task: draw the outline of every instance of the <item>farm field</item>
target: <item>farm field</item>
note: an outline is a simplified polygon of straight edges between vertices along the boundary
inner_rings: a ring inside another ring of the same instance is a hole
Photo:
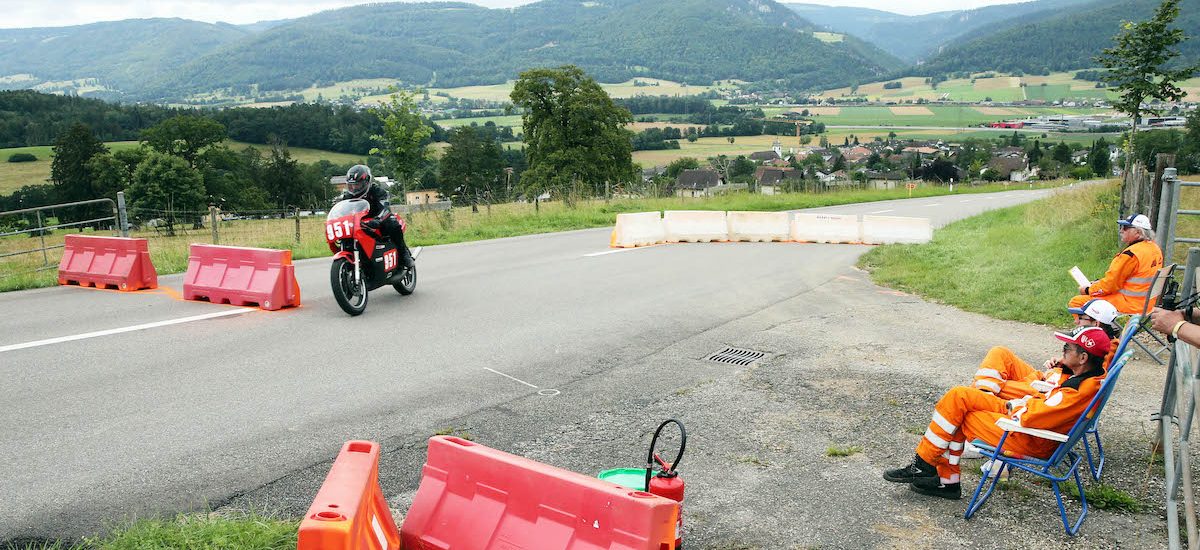
[[[808,107],[812,119],[830,126],[898,126],[969,127],[1008,119],[1053,114],[1095,114],[1111,112],[1104,109],[1077,109],[1054,107],[1036,107],[1004,108],[960,105],[923,105],[919,106],[902,106],[786,107],[769,107],[763,109],[766,116],[771,117],[790,111],[800,111]]]
[[[661,95],[674,96],[683,96],[696,95],[722,88],[731,88],[740,85],[739,81],[721,81],[719,86],[699,86],[659,79],[638,77],[621,83],[600,83],[601,87],[612,97],[617,98],[633,97],[639,95],[657,96]],[[431,95],[441,92],[457,98],[496,101],[509,101],[515,80],[503,84],[449,88],[430,88]],[[636,86],[635,81],[650,85]]]
[[[1114,99],[1116,94],[1106,89],[1095,88],[1095,82],[1073,79],[1075,72],[1061,72],[1043,76],[1006,76],[998,74],[993,78],[953,79],[939,83],[936,89],[922,77],[908,77],[896,80],[901,83],[901,88],[885,89],[884,84],[891,81],[884,81],[860,85],[852,95],[849,87],[825,91],[817,97],[865,97],[871,100],[888,101],[898,101],[922,99],[975,102],[986,101],[1005,102],[1025,100],[1043,100],[1051,102],[1059,100],[1082,99]],[[1191,91],[1200,97],[1200,83]]]
[[[50,176],[53,154],[51,146],[38,146],[0,149],[0,195],[7,195],[26,185],[44,184]],[[336,164],[358,163],[365,160],[365,156],[361,156],[314,149],[288,147],[293,159],[303,163],[314,163],[321,160],[327,160]],[[111,151],[116,151],[136,148],[140,144],[136,140],[135,141],[109,142],[105,144]],[[11,163],[6,160],[14,153],[29,153],[35,155],[38,160],[33,162]],[[270,147],[265,145],[228,141],[226,145],[236,150],[249,146],[265,150]]]
[[[748,155],[753,152],[770,150],[775,140],[779,141],[785,154],[802,146],[798,138],[791,136],[763,136],[737,136],[732,144],[724,137],[699,138],[694,144],[680,139],[680,150],[635,151],[632,159],[646,168],[666,165],[679,158],[692,157],[702,160],[706,158],[723,154],[731,156]],[[877,137],[886,141],[889,132],[895,132],[897,140],[941,140],[952,143],[961,142],[968,139],[994,139],[1011,135],[1011,131],[1004,132],[987,130],[947,131],[919,130],[898,128],[894,129],[840,129],[830,131],[823,135],[831,145],[842,145],[846,139],[858,138],[860,142],[871,142]],[[1107,134],[1035,132],[1021,131],[1027,140],[1038,139],[1054,143],[1061,141],[1068,143],[1090,144],[1101,137],[1111,140],[1114,136]],[[809,146],[818,145],[821,136],[812,136]]]

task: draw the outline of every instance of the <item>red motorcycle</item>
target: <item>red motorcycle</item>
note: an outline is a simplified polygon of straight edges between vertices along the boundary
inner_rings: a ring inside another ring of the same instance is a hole
[[[347,313],[354,316],[365,312],[369,291],[391,284],[400,295],[411,295],[416,289],[416,269],[401,266],[397,247],[377,229],[363,223],[369,220],[370,205],[368,201],[360,199],[349,199],[335,204],[328,213],[325,228],[327,240],[331,250],[335,254],[331,269],[331,287],[338,305]],[[411,251],[414,261],[420,252],[418,248]],[[400,219],[401,226],[406,228],[404,220]]]

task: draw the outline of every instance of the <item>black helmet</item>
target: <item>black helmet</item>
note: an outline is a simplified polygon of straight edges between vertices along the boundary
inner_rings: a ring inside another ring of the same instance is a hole
[[[371,172],[369,167],[364,165],[355,165],[348,170],[346,177],[346,189],[353,197],[361,197],[370,189],[373,182]]]

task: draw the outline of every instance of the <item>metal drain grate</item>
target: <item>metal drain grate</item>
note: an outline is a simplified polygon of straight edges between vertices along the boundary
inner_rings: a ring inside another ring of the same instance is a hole
[[[735,365],[740,366],[747,366],[762,358],[767,354],[763,352],[731,347],[727,347],[722,350],[705,357],[706,360],[715,362]]]

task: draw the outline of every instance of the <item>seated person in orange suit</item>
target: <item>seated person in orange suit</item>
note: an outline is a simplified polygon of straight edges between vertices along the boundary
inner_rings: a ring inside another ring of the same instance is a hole
[[[912,491],[925,495],[951,499],[961,499],[960,468],[959,462],[966,442],[978,439],[996,446],[1004,431],[994,423],[1007,415],[1022,426],[1065,433],[1073,426],[1100,388],[1105,372],[1103,362],[1111,347],[1111,341],[1103,329],[1096,327],[1078,327],[1069,334],[1055,333],[1054,337],[1065,342],[1059,364],[1072,376],[1045,395],[1040,394],[1009,400],[966,386],[953,387],[936,403],[931,422],[918,445],[914,459],[910,465],[885,472],[883,476],[886,481],[909,484]],[[1020,433],[1011,433],[1006,441],[1005,450],[1033,457],[1049,457],[1060,443]]]
[[[997,346],[990,349],[976,372],[973,387],[1005,399],[1015,399],[1040,393],[1047,393],[1069,377],[1063,370],[1056,359],[1047,360],[1040,370],[1035,369],[1016,355],[1010,348]],[[1068,311],[1076,316],[1076,327],[1098,326],[1103,329],[1112,341],[1117,338],[1117,330],[1113,323],[1118,314],[1114,306],[1104,300],[1092,299],[1078,308],[1069,308]],[[1106,356],[1105,365],[1112,359]]]
[[[1103,278],[1079,289],[1079,294],[1068,301],[1068,308],[1078,308],[1092,298],[1103,298],[1111,303],[1119,312],[1129,314],[1141,314],[1158,270],[1163,266],[1163,253],[1154,241],[1154,233],[1146,216],[1137,214],[1118,221],[1120,239],[1127,247],[1113,259]]]

